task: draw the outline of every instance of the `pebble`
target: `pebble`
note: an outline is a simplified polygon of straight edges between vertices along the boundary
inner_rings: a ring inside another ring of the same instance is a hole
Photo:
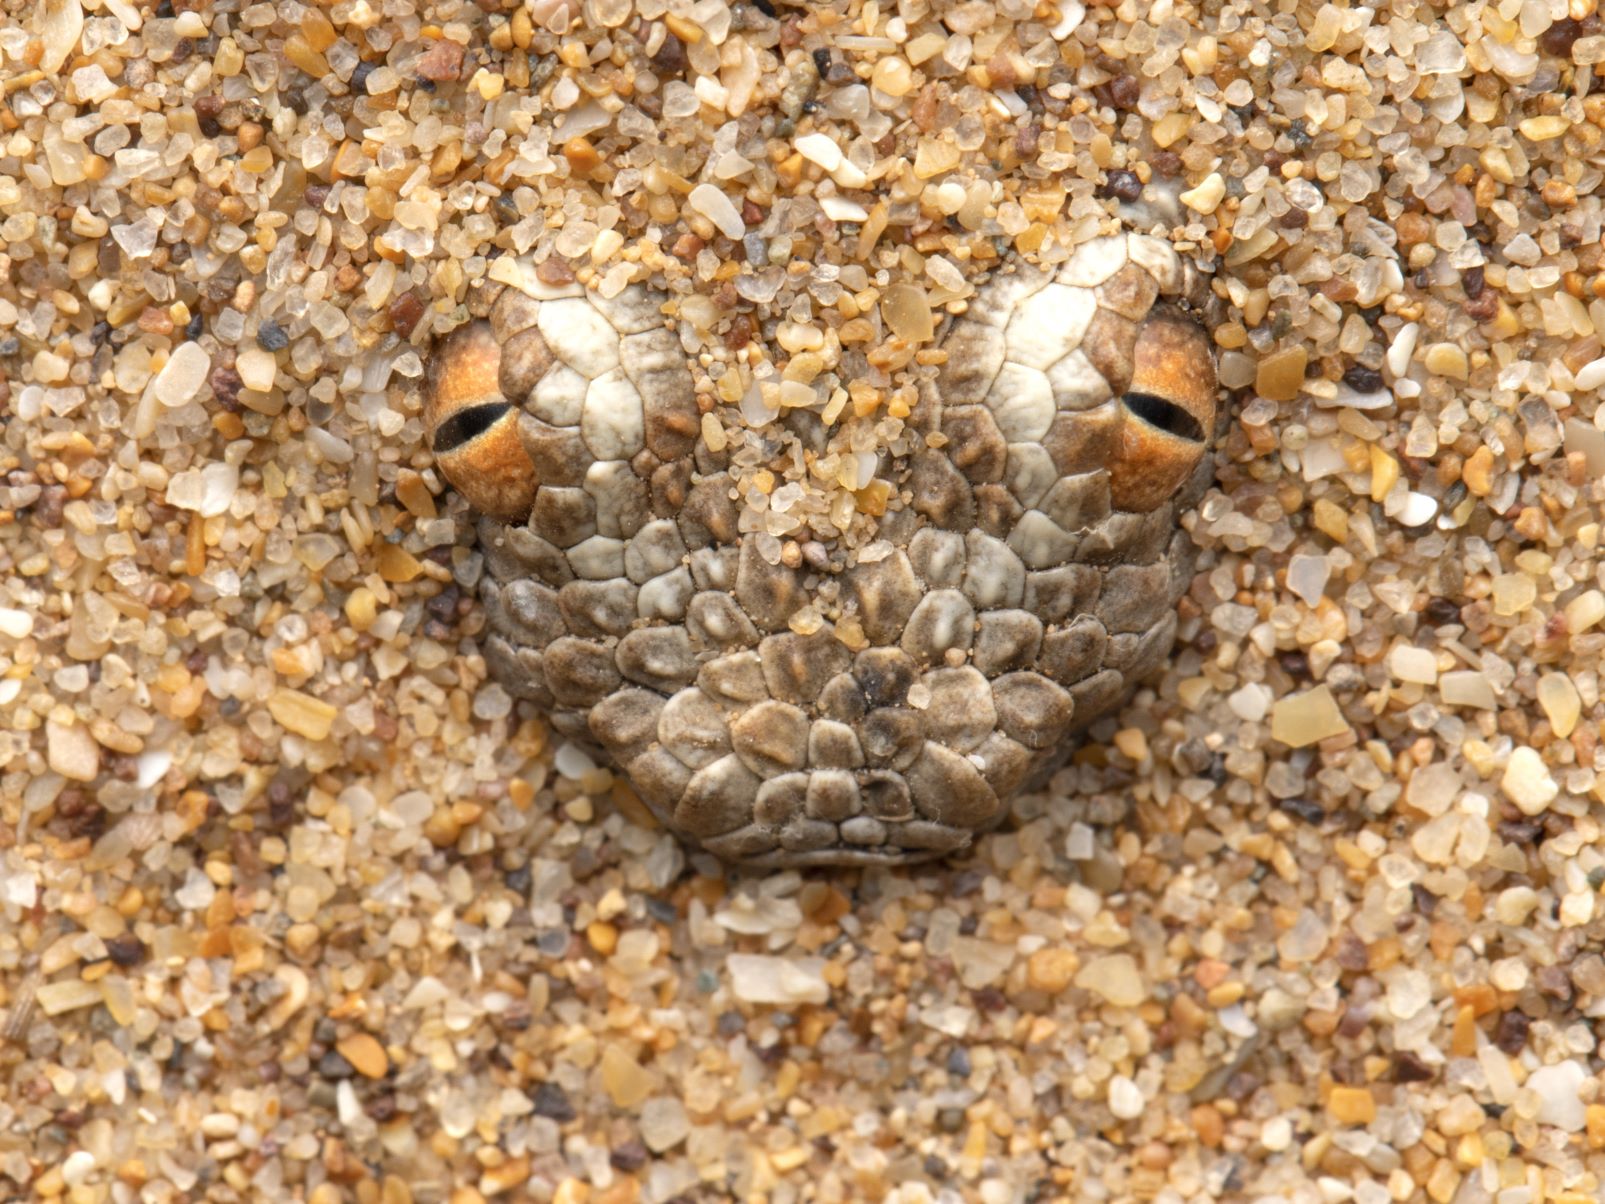
[[[340,1040],[335,1047],[358,1073],[368,1078],[377,1079],[383,1078],[388,1072],[390,1064],[383,1046],[369,1033],[357,1033]]]
[[[1528,1076],[1524,1087],[1536,1093],[1539,1103],[1537,1118],[1540,1124],[1551,1125],[1566,1132],[1578,1132],[1585,1127],[1587,1116],[1586,1106],[1580,1098],[1580,1090],[1591,1078],[1587,1069],[1578,1061],[1569,1059],[1558,1063],[1541,1067]]]
[[[289,345],[289,336],[277,322],[269,320],[260,324],[255,335],[255,340],[259,349],[270,353],[282,350]]]
[[[1370,1125],[1376,1118],[1376,1104],[1371,1091],[1368,1087],[1339,1085],[1332,1088],[1327,1105],[1329,1111],[1338,1123],[1349,1125]]]
[[[513,710],[513,699],[499,683],[491,682],[482,687],[476,692],[473,702],[473,713],[477,719],[492,721],[506,718]]]
[[[1412,774],[1406,789],[1406,799],[1410,805],[1429,817],[1436,817],[1446,812],[1461,790],[1460,776],[1453,766],[1446,762],[1436,762],[1419,769]]]
[[[908,94],[912,87],[912,71],[907,62],[900,57],[893,55],[881,59],[874,67],[871,78],[872,85],[886,95],[895,98],[900,98]]]
[[[704,443],[710,451],[715,453],[722,452],[728,444],[726,433],[722,424],[714,413],[710,412],[702,415],[700,422],[701,435]]]
[[[1431,865],[1449,865],[1466,819],[1458,814],[1450,813],[1439,817],[1418,827],[1411,835],[1410,848],[1423,863]]]
[[[1111,1078],[1108,1089],[1108,1102],[1111,1112],[1117,1119],[1132,1120],[1142,1115],[1146,1102],[1141,1090],[1131,1078],[1117,1074]]]
[[[1292,557],[1287,570],[1288,588],[1309,606],[1315,607],[1324,595],[1325,588],[1331,574],[1331,563],[1326,555],[1299,554]]]
[[[1531,747],[1519,746],[1512,751],[1501,779],[1501,788],[1507,797],[1526,815],[1536,815],[1544,813],[1559,794],[1559,788],[1549,771],[1540,753]]]
[[[1260,1142],[1269,1152],[1276,1153],[1284,1151],[1291,1145],[1293,1132],[1290,1120],[1285,1117],[1275,1117],[1265,1122],[1261,1129]]]
[[[1417,66],[1422,73],[1432,75],[1455,74],[1464,69],[1467,60],[1464,46],[1452,30],[1443,27],[1428,37],[1417,49]]]
[[[1254,723],[1261,722],[1269,711],[1272,703],[1272,693],[1261,683],[1250,683],[1241,687],[1228,696],[1227,703],[1234,715],[1245,722]]]
[[[576,743],[565,742],[558,747],[553,766],[563,777],[577,781],[598,769],[596,762]]]
[[[1485,1112],[1472,1096],[1462,1093],[1452,1097],[1444,1107],[1440,1109],[1434,1118],[1433,1124],[1442,1135],[1449,1137],[1458,1137],[1478,1131],[1488,1118]]]
[[[1301,694],[1278,700],[1271,710],[1271,736],[1292,748],[1301,748],[1351,731],[1328,686],[1322,685]]]
[[[1072,950],[1058,946],[1049,946],[1033,952],[1027,961],[1027,981],[1032,988],[1056,995],[1071,986],[1080,960]]]
[[[1219,172],[1213,172],[1193,188],[1182,192],[1178,199],[1190,208],[1201,214],[1213,214],[1226,195],[1226,183]]]
[[[658,1076],[645,1069],[636,1058],[615,1043],[607,1046],[601,1058],[601,1069],[604,1088],[615,1107],[633,1110],[651,1095],[659,1085]]]
[[[268,699],[268,710],[279,724],[294,734],[316,742],[327,738],[338,713],[334,707],[301,691],[282,687],[273,692]]]
[[[1528,886],[1514,886],[1500,892],[1495,901],[1495,913],[1501,923],[1512,926],[1524,925],[1540,903],[1540,897],[1534,889]]]
[[[1389,666],[1394,676],[1402,682],[1429,685],[1436,684],[1438,673],[1436,655],[1429,649],[1402,644],[1395,646],[1390,655]]]
[[[203,347],[194,342],[185,342],[176,347],[156,377],[152,385],[156,399],[165,406],[174,407],[184,405],[196,397],[207,380],[211,365],[210,357]]]
[[[1439,507],[1438,500],[1429,495],[1416,491],[1405,491],[1399,506],[1393,513],[1400,526],[1410,529],[1421,527],[1428,523],[1437,515]]]
[[[87,728],[79,722],[62,723],[52,719],[46,722],[47,764],[51,770],[72,781],[89,782],[94,780],[99,773],[100,761],[100,747]]]
[[[826,217],[835,222],[849,222],[862,223],[868,219],[869,213],[861,204],[835,194],[831,194],[820,198],[820,206]]]
[[[528,8],[534,24],[540,28],[560,32],[566,30],[577,16],[581,6],[581,0],[530,0]]]
[[[269,351],[257,347],[244,349],[237,355],[235,367],[245,388],[261,392],[266,392],[272,389],[276,376],[277,364],[275,356]]]
[[[1271,401],[1290,401],[1297,397],[1303,387],[1309,354],[1303,345],[1295,345],[1273,353],[1260,360],[1256,370],[1255,391],[1261,397]]]
[[[413,554],[400,544],[387,542],[380,545],[375,558],[380,577],[386,582],[394,584],[404,584],[414,580],[423,572],[422,563]]]
[[[1342,32],[1343,24],[1343,11],[1332,4],[1324,4],[1315,12],[1315,17],[1305,38],[1305,47],[1316,52],[1323,52],[1331,49]]]
[[[1434,343],[1427,348],[1423,357],[1423,363],[1429,372],[1435,375],[1465,381],[1469,373],[1469,362],[1465,350],[1457,344],[1449,343]]]
[[[1570,601],[1563,612],[1570,633],[1582,633],[1590,630],[1605,618],[1605,593],[1597,589],[1589,589]]]
[[[1446,705],[1471,707],[1475,709],[1492,710],[1497,708],[1497,696],[1492,685],[1484,674],[1469,669],[1444,673],[1439,682],[1440,695]]]
[[[1492,451],[1484,445],[1476,449],[1471,456],[1467,458],[1462,470],[1462,479],[1470,492],[1479,497],[1486,497],[1492,492],[1494,459]]]
[[[1592,922],[1596,909],[1596,896],[1592,890],[1585,889],[1568,892],[1562,899],[1558,914],[1559,923],[1564,927],[1582,927]]]
[[[237,467],[228,463],[214,463],[198,469],[192,468],[176,474],[169,480],[166,492],[166,501],[177,509],[196,512],[204,518],[217,517],[227,512],[238,490],[239,472]]]
[[[26,639],[34,631],[34,617],[29,611],[7,607],[0,607],[0,635],[16,640]]]
[[[1405,376],[1414,353],[1420,333],[1420,325],[1414,322],[1406,322],[1396,333],[1388,348],[1384,361],[1389,373],[1396,379]]]
[[[82,5],[76,0],[55,0],[40,6],[40,53],[37,61],[40,70],[49,76],[60,70],[79,41],[85,22]]]
[[[504,1160],[484,1172],[478,1181],[479,1192],[486,1197],[493,1198],[520,1187],[528,1181],[532,1172],[531,1159],[526,1153]]]
[[[1079,988],[1091,991],[1111,1005],[1129,1008],[1137,1006],[1148,998],[1148,991],[1134,959],[1128,954],[1121,953],[1094,958],[1087,962],[1075,976],[1074,983]]]
[[[1372,475],[1370,494],[1372,501],[1381,502],[1388,499],[1393,487],[1400,480],[1401,468],[1398,459],[1390,455],[1379,446],[1374,445],[1369,449]]]
[[[1585,1124],[1589,1148],[1596,1151],[1605,1147],[1605,1104],[1594,1103],[1587,1105]]]
[[[822,974],[823,964],[818,958],[792,958],[747,954],[731,954],[727,960],[733,993],[744,1002],[789,1006],[826,1003],[830,992]]]
[[[1577,371],[1574,380],[1574,385],[1577,390],[1586,392],[1595,390],[1605,385],[1605,356],[1590,361]]]
[[[1296,1023],[1307,1011],[1304,1001],[1299,997],[1274,987],[1264,992],[1259,998],[1256,1016],[1258,1023],[1271,1032],[1280,1031]]]
[[[1412,1019],[1431,1003],[1433,985],[1425,974],[1417,970],[1405,968],[1393,974],[1387,984],[1386,999],[1389,1010],[1396,1019],[1403,1021]]]
[[[33,364],[34,380],[46,384],[60,384],[68,379],[71,364],[64,358],[48,351],[40,351],[34,358]]]
[[[1571,122],[1561,115],[1542,115],[1521,120],[1517,127],[1522,136],[1536,142],[1561,137],[1571,128]]]
[[[746,233],[746,225],[737,209],[725,192],[711,184],[703,183],[692,189],[687,198],[688,203],[712,222],[719,231],[731,240],[740,240]]]
[[[821,167],[827,172],[833,172],[842,162],[844,157],[839,145],[827,135],[820,133],[813,133],[797,138],[794,143],[795,149],[805,158]]]
[[[1277,938],[1277,950],[1281,957],[1290,962],[1309,962],[1320,956],[1325,951],[1330,939],[1330,932],[1326,923],[1313,909],[1303,908],[1290,929]]]
[[[915,344],[927,342],[933,338],[935,329],[934,318],[926,291],[917,285],[894,285],[887,289],[882,299],[882,312],[891,331],[906,343]]]
[[[37,989],[34,1000],[39,1009],[47,1016],[56,1016],[81,1008],[95,1006],[102,1002],[102,994],[97,985],[77,978],[71,978],[44,984]]]
[[[1506,956],[1492,963],[1489,974],[1489,981],[1498,990],[1508,992],[1519,992],[1527,986],[1530,976],[1526,965],[1518,959]]]
[[[641,1109],[640,1122],[640,1134],[642,1142],[654,1153],[662,1154],[678,1145],[686,1139],[691,1129],[690,1121],[684,1106],[679,1099],[670,1097],[648,1099]]]
[[[86,1150],[78,1150],[68,1156],[62,1164],[61,1171],[62,1180],[68,1187],[76,1190],[85,1188],[88,1180],[96,1165],[95,1155]],[[208,1118],[203,1118],[201,1126],[205,1134],[205,1123]]]
[[[532,1104],[535,1115],[547,1118],[563,1124],[576,1118],[578,1114],[566,1091],[557,1082],[543,1081],[536,1086],[532,1093]]]
[[[1579,693],[1571,678],[1561,672],[1549,672],[1540,677],[1537,686],[1537,698],[1547,717],[1556,736],[1563,739],[1568,738],[1576,728],[1581,714],[1582,705]]]

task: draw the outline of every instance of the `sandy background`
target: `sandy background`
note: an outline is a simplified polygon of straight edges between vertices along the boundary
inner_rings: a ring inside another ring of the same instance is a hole
[[[1605,1010],[1600,504],[1605,467],[1601,172],[1605,38],[1591,0],[1378,4],[819,3],[801,6],[655,0],[281,3],[6,0],[0,48],[0,1199],[96,1201],[950,1201],[1579,1202],[1601,1198],[1605,1121],[1595,1021]],[[652,829],[630,791],[486,680],[470,524],[423,445],[417,391],[427,350],[497,253],[521,253],[605,290],[646,278],[670,290],[709,363],[788,319],[872,354],[896,355],[879,302],[908,284],[940,315],[1007,255],[1060,259],[1124,198],[1181,193],[1171,235],[1215,275],[1221,374],[1233,393],[1216,488],[1188,522],[1202,552],[1171,667],[1001,831],[952,864],[910,872],[731,875]],[[845,156],[827,170],[795,150],[804,134],[825,133]]]

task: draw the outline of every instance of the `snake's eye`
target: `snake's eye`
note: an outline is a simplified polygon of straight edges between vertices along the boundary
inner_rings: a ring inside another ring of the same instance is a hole
[[[519,409],[509,403],[499,384],[502,352],[489,323],[477,320],[455,330],[434,350],[427,382],[425,415],[435,459],[445,476],[473,507],[489,516],[518,522],[528,517],[538,485],[531,459],[518,433]]]
[[[1194,471],[1205,452],[1216,418],[1217,378],[1208,337],[1197,324],[1176,310],[1157,308],[1141,324],[1134,345],[1131,382],[1121,402],[1125,411],[1119,446],[1108,465],[1112,504],[1120,510],[1142,512],[1153,510],[1175,494]]]

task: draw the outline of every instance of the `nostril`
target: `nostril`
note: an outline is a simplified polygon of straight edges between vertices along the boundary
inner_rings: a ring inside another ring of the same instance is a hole
[[[437,455],[450,451],[472,440],[491,428],[511,407],[505,402],[492,402],[460,410],[443,420],[435,430],[432,441],[433,449]]]
[[[1139,392],[1128,392],[1123,399],[1129,412],[1156,429],[1195,442],[1205,442],[1205,433],[1197,418],[1181,407],[1154,394]]]

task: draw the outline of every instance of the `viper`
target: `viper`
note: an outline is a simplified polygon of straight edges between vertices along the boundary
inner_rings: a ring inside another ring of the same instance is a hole
[[[724,859],[766,866],[908,862],[952,852],[1004,818],[1012,795],[1045,781],[1073,750],[1075,734],[1118,707],[1170,654],[1193,547],[1178,518],[1207,488],[1218,391],[1210,340],[1198,318],[1207,293],[1199,268],[1164,238],[1119,227],[1089,238],[1052,266],[1011,262],[931,330],[926,373],[887,403],[850,388],[864,357],[842,353],[834,387],[799,350],[773,349],[785,315],[761,323],[762,352],[733,365],[695,357],[665,294],[639,283],[609,297],[575,283],[545,284],[537,264],[509,258],[469,300],[470,317],[434,346],[425,383],[425,415],[438,467],[478,513],[489,665],[511,693],[543,708],[558,731],[605,754],[666,826]],[[698,392],[718,367],[742,388]]]

